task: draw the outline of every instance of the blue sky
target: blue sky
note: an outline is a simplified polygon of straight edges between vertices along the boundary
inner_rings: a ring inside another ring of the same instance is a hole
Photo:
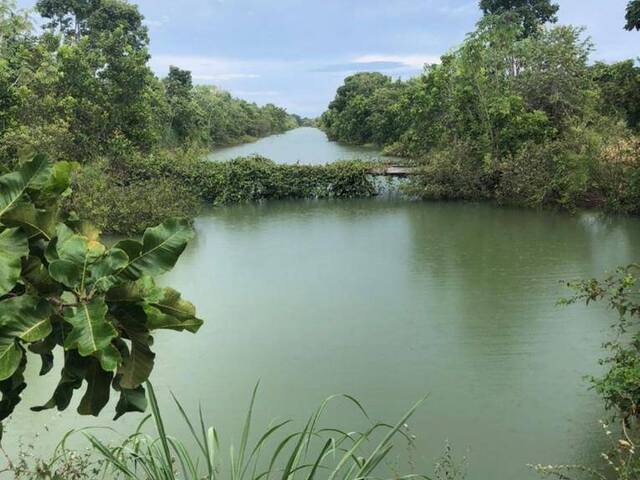
[[[138,4],[150,29],[152,66],[158,75],[164,76],[171,64],[192,70],[195,82],[218,85],[238,96],[261,104],[271,102],[285,107],[292,113],[314,116],[322,112],[345,76],[355,71],[376,70],[394,77],[406,77],[420,73],[423,63],[436,61],[439,56],[461,42],[481,16],[475,0],[138,0]],[[640,56],[640,32],[627,32],[622,29],[627,0],[557,0],[560,5],[560,22],[584,26],[597,45],[592,59],[610,61]],[[36,0],[18,0],[19,7],[32,7]]]

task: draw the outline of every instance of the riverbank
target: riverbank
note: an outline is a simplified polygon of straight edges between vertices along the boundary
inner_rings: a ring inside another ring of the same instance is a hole
[[[195,218],[205,205],[223,205],[275,199],[358,198],[373,196],[386,190],[386,183],[369,174],[387,173],[386,162],[405,163],[375,151],[329,142],[325,134],[316,129],[300,128],[247,145],[211,153],[201,149],[168,151],[163,150],[147,155],[140,154],[123,156],[87,165],[77,172],[68,207],[94,223],[106,233],[137,233],[170,217]],[[449,155],[435,156],[425,164],[412,166],[409,179],[403,181],[401,191],[407,198],[439,201],[444,200],[478,201],[532,208],[559,209],[573,211],[586,207],[613,213],[638,214],[640,207],[640,192],[635,143],[628,143],[606,151],[606,160],[596,169],[592,164],[578,186],[560,185],[540,173],[541,168],[530,171],[522,165],[516,169],[513,165],[498,164],[478,170],[469,168]],[[545,164],[549,158],[532,149],[526,165]]]

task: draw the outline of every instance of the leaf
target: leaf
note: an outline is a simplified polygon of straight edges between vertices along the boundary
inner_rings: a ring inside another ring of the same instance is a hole
[[[140,303],[144,301],[149,302],[155,302],[159,301],[163,298],[164,292],[162,288],[157,287],[153,279],[147,276],[145,276],[134,282],[127,282],[123,284],[112,287],[107,293],[106,298],[109,304],[119,304]]]
[[[69,307],[65,309],[64,316],[64,320],[73,326],[65,341],[64,349],[70,349],[77,348],[79,353],[85,357],[102,350],[106,348],[117,335],[116,330],[106,316],[108,308],[103,297],[95,297],[88,303],[84,303],[76,307]]]
[[[88,366],[88,360],[82,357],[75,351],[67,351],[65,354],[65,363],[61,373],[61,378],[57,386],[51,399],[44,405],[31,408],[32,411],[38,412],[56,407],[60,411],[65,410],[70,404],[74,391],[80,388],[85,377]]]
[[[125,251],[117,248],[113,248],[106,252],[104,256],[94,263],[90,268],[91,282],[98,291],[105,292],[121,281],[114,275],[127,266],[129,261],[129,257]]]
[[[140,311],[141,318],[136,322],[131,321],[127,322],[122,322],[122,326],[125,332],[131,341],[131,349],[129,354],[124,360],[121,367],[118,372],[120,376],[120,385],[126,389],[135,389],[145,382],[149,378],[154,366],[155,354],[151,351],[150,346],[153,340],[144,323],[145,319],[144,312]]]
[[[45,375],[51,371],[54,365],[54,358],[53,351],[57,345],[56,339],[56,335],[50,335],[41,341],[31,344],[28,348],[31,352],[40,356],[41,357],[42,365],[39,374],[41,376]]]
[[[99,362],[103,370],[111,372],[115,372],[122,363],[123,361],[120,351],[111,344],[104,349],[96,353],[95,355]]]
[[[57,296],[61,291],[61,286],[51,278],[47,269],[39,258],[35,256],[29,256],[28,258],[24,259],[22,267],[22,279],[28,287],[42,295]]]
[[[12,290],[19,280],[22,268],[22,258],[27,256],[29,252],[27,236],[20,230],[16,228],[3,230],[0,234],[0,295],[4,295]]]
[[[56,281],[70,288],[76,288],[81,284],[82,278],[82,267],[68,260],[56,260],[49,264],[49,275]]]
[[[26,366],[26,359],[24,356],[12,376],[0,382],[0,392],[2,395],[0,402],[0,421],[2,421],[8,417],[12,413],[16,406],[21,400],[21,393],[26,388],[26,384],[24,380],[24,373]]]
[[[2,218],[2,222],[9,227],[22,227],[31,239],[40,235],[49,241],[55,233],[55,229],[59,214],[59,208],[57,204],[53,204],[44,209],[37,208],[33,203],[21,201],[16,203],[14,207],[5,214]]]
[[[131,412],[142,412],[146,411],[147,405],[147,401],[144,386],[140,386],[137,388],[132,390],[128,389],[122,389],[121,391],[120,398],[116,406],[116,414],[114,418],[114,422],[116,420],[125,414]]]
[[[23,352],[16,339],[9,337],[0,337],[0,382],[9,378],[17,371],[23,357]]]
[[[106,404],[108,403],[110,391],[111,381],[113,377],[113,373],[104,371],[101,367],[98,361],[94,359],[90,364],[87,370],[85,379],[87,382],[87,389],[77,409],[78,413],[82,415],[91,415],[97,417]]]
[[[0,219],[17,203],[29,188],[42,188],[51,174],[52,165],[44,155],[37,155],[30,161],[23,164],[19,170],[0,177]]]
[[[75,233],[64,224],[60,224],[57,229],[57,235],[55,243],[55,249],[48,248],[46,254],[50,263],[49,272],[53,278],[69,287],[83,291],[91,281],[91,269],[94,263],[98,262],[105,254],[105,246],[99,242]],[[115,262],[117,267],[123,267],[127,262],[123,260],[124,252],[116,251],[111,257],[106,259],[106,267],[110,266],[109,262]]]
[[[50,320],[53,310],[51,306],[46,300],[29,295],[23,295],[18,297],[14,297],[0,302],[0,337],[15,338],[27,343],[32,343],[41,340],[46,337],[52,332],[52,328]]]
[[[131,261],[120,272],[120,276],[129,280],[136,280],[145,275],[156,276],[171,270],[186,247],[188,242],[193,238],[194,232],[187,220],[169,220],[158,226],[148,229],[144,232],[142,243],[129,240],[118,242],[114,247],[124,250],[128,255]]]
[[[192,303],[182,299],[180,293],[175,290],[167,287],[163,292],[163,296],[159,301],[150,303],[144,307],[147,315],[147,325],[149,330],[168,329],[179,331],[187,330],[192,333],[196,333],[202,325],[203,321],[195,316],[196,310]]]

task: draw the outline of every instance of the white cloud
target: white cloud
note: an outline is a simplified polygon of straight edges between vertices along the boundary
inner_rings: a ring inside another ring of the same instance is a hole
[[[433,64],[441,62],[439,56],[433,55],[416,54],[408,55],[378,54],[368,54],[366,55],[362,55],[355,57],[352,61],[355,63],[366,63],[385,62],[402,64],[407,67],[416,68],[421,68],[426,64]]]
[[[264,63],[247,61],[218,57],[183,55],[162,54],[153,56],[150,63],[152,67],[160,76],[165,76],[170,66],[176,66],[182,69],[191,71],[194,79],[204,82],[209,82],[216,81],[220,82],[241,79],[248,79],[259,78],[261,75],[257,72],[265,67]]]

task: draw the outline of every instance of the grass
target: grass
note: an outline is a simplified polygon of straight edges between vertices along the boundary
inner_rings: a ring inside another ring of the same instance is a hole
[[[152,384],[147,384],[151,413],[144,418],[133,433],[115,444],[107,444],[89,430],[71,431],[63,438],[49,463],[42,462],[32,471],[25,470],[14,478],[55,480],[61,478],[57,472],[75,470],[75,478],[141,480],[300,480],[429,479],[433,478],[423,474],[397,472],[389,457],[397,441],[413,446],[412,436],[406,434],[406,423],[427,397],[419,401],[395,424],[372,422],[360,401],[348,395],[338,395],[327,398],[308,418],[301,430],[293,430],[293,422],[289,420],[270,425],[265,431],[254,433],[254,409],[259,386],[254,388],[240,434],[240,442],[223,451],[217,429],[207,425],[201,407],[195,417],[190,417],[175,395],[173,400],[181,418],[190,433],[185,439],[175,438],[168,432]],[[328,405],[340,398],[345,400],[369,422],[370,426],[364,431],[348,432],[340,428],[321,427],[323,415]],[[79,458],[78,453],[66,448],[67,440],[74,434],[82,434],[89,442],[92,462],[83,454],[81,466],[69,466]]]

